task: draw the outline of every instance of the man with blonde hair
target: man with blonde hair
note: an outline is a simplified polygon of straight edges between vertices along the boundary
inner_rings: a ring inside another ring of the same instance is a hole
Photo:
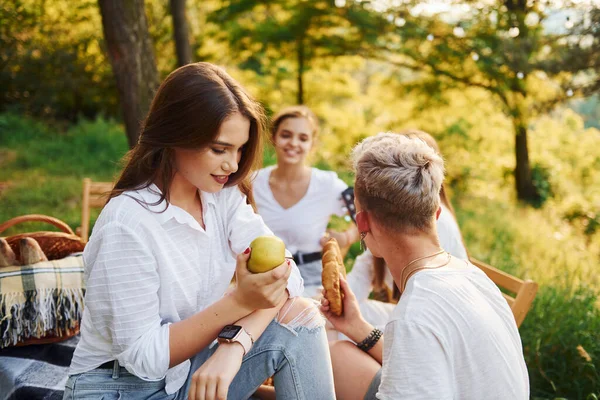
[[[510,308],[493,282],[481,271],[467,261],[455,258],[440,248],[435,222],[440,212],[440,190],[444,176],[443,159],[421,139],[390,133],[382,133],[364,140],[353,150],[353,162],[356,173],[355,188],[358,227],[363,241],[373,254],[384,259],[402,295],[383,333],[366,322],[362,317],[355,297],[344,279],[340,277],[340,285],[344,295],[344,312],[340,318],[330,313],[327,300],[322,300],[322,310],[335,328],[356,343],[340,341],[330,344],[337,399],[354,399],[529,399],[529,381],[518,330]]]

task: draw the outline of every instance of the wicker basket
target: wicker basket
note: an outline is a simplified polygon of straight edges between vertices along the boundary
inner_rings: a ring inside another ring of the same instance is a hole
[[[31,214],[13,218],[1,224],[0,225],[0,234],[7,229],[17,224],[25,222],[44,222],[53,225],[63,232],[44,231],[24,233],[18,234],[5,238],[13,250],[17,258],[20,259],[19,240],[26,237],[35,239],[39,244],[46,257],[50,260],[61,259],[73,253],[83,251],[85,244],[79,236],[75,235],[71,228],[64,222],[56,218],[44,215],[35,214]]]

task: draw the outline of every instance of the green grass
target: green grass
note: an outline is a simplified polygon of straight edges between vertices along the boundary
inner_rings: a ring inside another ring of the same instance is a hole
[[[5,188],[0,194],[0,221],[5,221],[13,217],[25,214],[44,214],[57,217],[68,223],[73,229],[80,225],[82,178],[89,177],[95,180],[111,181],[119,169],[119,160],[127,150],[127,142],[121,127],[114,122],[101,119],[94,121],[82,121],[78,124],[63,130],[49,127],[42,123],[10,114],[2,114],[0,118],[0,180]],[[21,227],[16,227],[2,234],[9,234],[16,231],[40,229],[45,230],[52,229],[48,225],[28,224]]]
[[[545,286],[540,289],[535,302],[520,330],[531,381],[531,392],[533,397],[541,399],[566,398],[573,399],[597,399],[600,394],[600,375],[598,357],[600,357],[600,313],[597,303],[597,296],[591,291],[581,287],[572,294],[570,291],[549,286]],[[579,345],[588,354],[589,359],[577,349]]]
[[[597,272],[598,259],[593,256],[593,243],[582,233],[570,228],[567,222],[555,217],[556,211],[549,207],[538,210],[505,202],[462,195],[456,202],[458,218],[465,241],[471,255],[519,277],[536,281],[541,286],[533,305],[520,329],[525,355],[530,377],[532,399],[597,399],[600,395],[600,313],[598,291],[600,278]],[[578,350],[579,345],[590,358],[584,357]]]
[[[532,399],[597,399],[600,395],[600,317],[598,291],[600,278],[597,272],[597,255],[598,238],[586,236],[568,223],[551,204],[538,209],[520,206],[509,200],[505,201],[465,193],[454,197],[457,214],[469,252],[474,256],[512,274],[539,282],[540,289],[532,308],[520,329],[531,382]],[[71,127],[52,126],[15,115],[0,113],[0,222],[19,215],[37,213],[58,217],[74,228],[80,225],[81,179],[87,177],[104,181],[112,180],[119,169],[119,160],[127,150],[127,143],[121,125],[109,120],[82,121]],[[17,227],[3,234],[49,228],[44,225],[33,224]],[[360,249],[357,243],[351,249],[347,259],[349,268]],[[266,151],[264,164],[270,164],[275,160],[272,151]],[[340,229],[348,222],[337,218],[331,225]],[[353,177],[346,171],[340,171],[340,177],[350,183]],[[318,167],[327,168],[327,164],[321,162]],[[586,353],[578,350],[579,345]]]

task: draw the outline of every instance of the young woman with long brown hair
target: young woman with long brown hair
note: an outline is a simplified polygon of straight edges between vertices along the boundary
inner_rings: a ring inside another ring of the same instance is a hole
[[[159,87],[141,131],[139,141],[126,157],[126,164],[97,222],[84,254],[87,288],[80,340],[74,354],[64,399],[117,397],[123,399],[242,399],[250,397],[266,378],[273,376],[278,398],[288,399],[334,397],[331,370],[323,321],[313,304],[299,297],[303,289],[302,280],[296,266],[288,260],[268,273],[252,274],[245,267],[252,251],[247,247],[255,237],[271,233],[239,189],[262,156],[261,138],[264,118],[263,110],[225,70],[208,63],[185,65],[171,73]],[[234,274],[237,282],[233,290],[227,291]]]

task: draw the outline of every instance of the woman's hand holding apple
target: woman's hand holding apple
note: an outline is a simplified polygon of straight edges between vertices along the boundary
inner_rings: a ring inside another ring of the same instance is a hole
[[[243,307],[251,310],[272,308],[275,307],[288,297],[286,287],[292,268],[288,260],[283,256],[280,264],[274,268],[265,272],[257,273],[250,272],[248,268],[248,259],[252,256],[251,250],[249,247],[244,253],[237,255],[236,276],[237,285],[232,294],[239,304]]]

